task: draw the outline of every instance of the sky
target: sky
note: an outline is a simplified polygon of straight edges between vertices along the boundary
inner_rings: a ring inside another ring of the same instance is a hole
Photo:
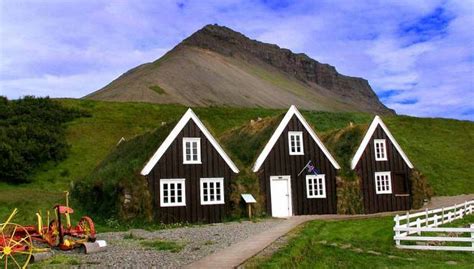
[[[27,95],[58,97],[81,97],[104,86],[129,69],[143,63],[156,60],[186,37],[206,25],[215,23],[229,27],[254,39],[278,45],[298,53],[302,52],[319,61],[333,65],[341,74],[366,78],[384,104],[402,114],[424,117],[439,117],[474,120],[474,0],[446,1],[399,0],[395,1],[274,1],[270,0],[154,1],[125,0],[121,1],[103,0],[59,1],[47,0],[39,1],[1,0],[0,5],[0,94],[12,99]]]

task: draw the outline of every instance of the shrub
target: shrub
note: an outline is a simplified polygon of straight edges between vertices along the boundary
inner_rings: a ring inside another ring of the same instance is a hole
[[[37,98],[30,96],[25,97],[22,99],[9,101],[7,98],[0,96],[0,160],[0,181],[15,183],[27,182],[31,179],[31,175],[34,169],[47,162],[52,161],[56,162],[65,159],[68,153],[69,147],[66,141],[66,128],[65,123],[82,116],[89,116],[89,114],[83,111],[64,107],[59,103],[48,98]]]
[[[427,179],[421,172],[416,169],[413,169],[410,176],[411,187],[412,199],[412,208],[417,209],[422,207],[425,201],[426,200],[430,200],[433,195],[433,191],[431,187],[429,185]]]

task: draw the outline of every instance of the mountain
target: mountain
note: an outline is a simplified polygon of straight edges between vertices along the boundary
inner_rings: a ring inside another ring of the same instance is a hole
[[[226,27],[215,25],[207,25],[187,38],[158,60],[138,66],[128,71],[103,88],[86,96],[86,99],[117,101],[133,101],[157,103],[176,103],[188,106],[214,106],[285,108],[292,104],[304,109],[331,111],[360,111],[383,114],[394,114],[394,111],[383,105],[365,79],[339,74],[333,66],[321,63],[303,54],[296,54],[287,49],[250,39],[245,36]]]

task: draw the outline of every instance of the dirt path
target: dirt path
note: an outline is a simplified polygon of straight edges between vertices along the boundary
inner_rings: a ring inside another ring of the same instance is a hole
[[[433,197],[429,203],[425,206],[424,205],[423,210],[426,208],[430,209],[434,209],[444,207],[452,206],[456,204],[460,204],[466,202],[464,201],[474,200],[474,194],[465,194],[467,195],[449,196],[443,196]]]

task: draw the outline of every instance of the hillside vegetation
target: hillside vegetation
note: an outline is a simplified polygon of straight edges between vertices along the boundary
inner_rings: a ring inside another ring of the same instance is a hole
[[[29,96],[16,100],[10,100],[0,95],[0,182],[20,183],[29,181],[32,171],[43,163],[50,161],[59,161],[65,159],[67,155],[69,147],[66,140],[65,132],[66,130],[65,123],[81,116],[87,115],[76,109],[69,109],[48,98],[37,98]]]
[[[91,116],[79,118],[67,123],[67,141],[71,146],[69,156],[58,163],[47,163],[42,165],[31,174],[32,182],[27,184],[15,185],[0,183],[0,218],[4,218],[15,207],[21,209],[17,221],[21,223],[34,223],[34,212],[39,209],[46,209],[63,200],[63,191],[69,189],[72,182],[94,177],[94,170],[107,167],[107,162],[113,160],[114,151],[124,154],[130,154],[135,161],[133,169],[141,168],[141,162],[147,158],[151,151],[135,152],[117,144],[122,137],[129,141],[144,134],[163,128],[162,137],[168,132],[164,128],[172,128],[168,124],[176,121],[184,114],[186,107],[178,105],[159,105],[140,103],[119,103],[84,100],[59,100],[65,107],[86,110]],[[416,167],[425,174],[437,195],[453,195],[465,193],[474,193],[473,172],[474,124],[471,122],[441,119],[428,119],[400,116],[383,117],[383,119]],[[262,118],[276,124],[286,110],[279,110],[256,108],[242,108],[211,107],[194,109],[211,132],[222,141],[225,148],[240,168],[248,169],[273,130],[268,128],[261,137],[243,136],[242,132],[234,132],[240,129],[244,130],[251,120]],[[371,115],[360,113],[301,112],[320,135],[348,126],[350,122],[357,124],[367,124],[373,119]],[[146,143],[141,146],[154,147],[148,150],[154,151],[159,146]],[[115,175],[111,172],[102,175],[109,177]],[[92,196],[84,199],[93,200]]]

